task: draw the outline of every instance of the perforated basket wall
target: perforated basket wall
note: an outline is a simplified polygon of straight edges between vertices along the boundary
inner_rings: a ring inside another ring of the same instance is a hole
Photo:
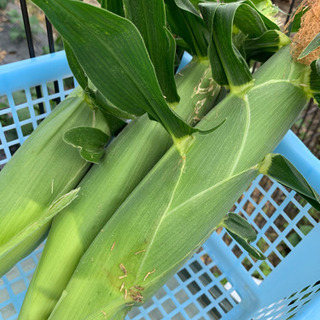
[[[317,251],[320,238],[319,222],[320,214],[296,194],[265,177],[259,176],[235,205],[233,209],[245,217],[254,227],[258,234],[256,245],[268,258],[264,261],[255,261],[222,230],[214,233],[185,266],[148,302],[142,307],[134,309],[128,314],[127,319],[216,319],[230,320],[313,319],[320,319],[320,256]],[[70,93],[75,83],[62,52],[54,55],[48,56],[0,67],[0,166],[4,165],[15,151],[53,108],[58,101]],[[16,319],[29,283],[42,251],[42,246],[20,262],[5,276],[0,280],[0,320]],[[319,191],[320,165],[309,153],[293,134],[289,133],[277,150],[283,152],[309,179],[312,185]],[[53,81],[57,81],[59,92],[55,93]],[[36,86],[40,86],[41,96],[36,95]],[[43,108],[44,114],[39,113],[39,108]]]

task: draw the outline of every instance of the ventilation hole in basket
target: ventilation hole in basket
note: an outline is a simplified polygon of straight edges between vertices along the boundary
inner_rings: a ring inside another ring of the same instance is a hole
[[[227,298],[224,298],[219,304],[219,305],[224,312],[227,313],[232,309],[233,309],[233,305],[231,304]]]
[[[221,319],[222,317],[221,315],[215,307],[213,308],[207,313],[210,319],[217,320]]]
[[[232,286],[228,280],[227,278],[222,278],[224,279],[220,280],[221,285],[227,290],[229,290]]]
[[[293,312],[296,308],[297,309],[298,306],[296,306],[298,305],[294,306],[287,312],[289,313]]]
[[[242,260],[242,264],[247,271],[249,271],[253,266],[249,259],[246,257]]]
[[[269,262],[271,263],[273,267],[277,267],[281,261],[281,260],[275,252],[273,252],[275,251],[271,252],[271,254],[269,254],[267,258],[268,258]]]
[[[316,223],[319,223],[320,221],[320,212],[313,208],[310,208],[308,211],[309,215],[313,218]]]
[[[288,222],[287,221],[280,213],[279,215],[274,221],[275,226],[277,227],[280,232],[284,231],[287,226],[288,226]]]
[[[238,245],[234,245],[234,247],[232,249],[233,254],[238,258],[242,255],[243,251],[240,249]]]
[[[295,247],[302,239],[298,233],[293,229],[286,235],[287,240],[289,241],[291,245]]]
[[[65,91],[71,89],[73,89],[75,86],[74,79],[71,75],[71,77],[65,78],[63,79],[63,83],[64,89]]]
[[[176,305],[174,303],[171,299],[170,299],[166,300],[166,301],[162,303],[162,306],[166,313],[168,314],[175,310],[176,309]]]
[[[313,285],[312,287],[315,287],[320,285],[320,281],[318,281],[314,284]]]
[[[237,291],[233,290],[230,294],[231,297],[233,301],[237,304],[239,304],[242,300],[240,296]]]
[[[291,220],[293,220],[297,215],[300,211],[299,210],[291,201],[284,209],[284,211]]]
[[[301,301],[304,300],[312,294],[314,292],[309,292],[307,293],[300,298]],[[310,301],[309,299],[308,301]]]
[[[297,203],[303,207],[307,205],[308,203],[307,201],[298,194],[297,193],[294,195],[294,199],[298,202]]]
[[[7,305],[0,309],[0,314],[1,314],[3,319],[5,320],[9,319],[15,315],[16,315],[16,311],[14,305],[11,303]]]
[[[159,320],[163,319],[163,316],[159,309],[155,308],[157,309],[155,309],[148,313],[148,315],[149,315],[151,319]]]
[[[266,241],[262,236],[257,242],[256,244],[258,247],[263,253],[267,251],[269,247],[268,243]]]
[[[38,103],[37,103],[33,105],[34,112],[35,116],[38,116],[43,113],[47,113],[47,110],[46,103],[42,102]]]
[[[190,319],[196,316],[199,312],[199,311],[195,305],[196,304],[192,303],[190,304],[185,308],[184,309]]]
[[[16,106],[27,102],[27,100],[25,90],[18,90],[20,91],[16,91],[12,93],[12,95],[14,103]]]
[[[171,320],[185,320],[185,319],[181,313],[179,313],[171,318],[173,319]]]
[[[161,288],[155,293],[155,297],[159,300],[165,296],[166,294],[165,290],[162,288]]]
[[[207,266],[212,264],[213,262],[213,261],[209,255],[207,254],[205,254],[200,257],[200,258],[203,263]]]
[[[20,278],[20,273],[17,267],[16,266],[14,267],[6,274],[6,278],[11,282],[13,280],[18,278],[19,276]]]
[[[24,137],[27,137],[28,136],[34,131],[32,123],[28,123],[26,124],[21,126],[22,133]]]
[[[2,160],[6,159],[6,155],[3,149],[0,149],[0,160]]]
[[[200,306],[203,306],[201,307],[205,308],[210,305],[211,302],[209,298],[204,294],[203,294],[198,298],[197,299],[197,300]]]
[[[131,319],[134,319],[136,317],[141,314],[141,313],[138,308],[134,308],[128,313],[128,317]]]
[[[282,257],[286,257],[291,251],[291,250],[286,243],[282,240],[276,248],[278,251],[282,256]]]
[[[182,270],[178,272],[178,275],[180,279],[184,282],[191,278],[191,276],[189,272],[185,269],[182,269]]]
[[[49,102],[49,106],[47,102],[46,104],[46,110],[51,110],[51,111],[55,109],[55,107],[59,104],[59,100],[56,98],[54,99],[50,99]]]
[[[217,285],[214,285],[210,290],[209,288],[209,293],[211,294],[214,299],[218,299],[222,294],[222,292]]]
[[[285,200],[286,196],[281,189],[277,187],[273,193],[272,193],[271,197],[275,202],[276,204],[280,206],[283,202]]]
[[[2,289],[0,291],[0,304],[1,304],[6,301],[9,300],[10,296],[6,288]]]
[[[253,201],[257,204],[259,204],[262,200],[264,196],[258,188],[255,188],[253,192],[252,192],[250,196]]]
[[[274,229],[274,228],[270,226],[265,233],[265,235],[272,244],[278,237],[278,234],[277,233]]]
[[[12,155],[17,151],[20,146],[20,143],[17,143],[9,147],[10,153]]]
[[[15,295],[16,295],[26,290],[27,289],[26,285],[22,279],[20,280],[18,280],[18,281],[11,284],[11,288],[14,294]]]
[[[32,100],[36,100],[42,98],[43,98],[43,91],[41,86],[36,86],[38,87],[32,87],[30,88],[30,92]]]
[[[169,289],[172,290],[176,289],[179,285],[179,283],[175,277],[172,277],[166,284]]]
[[[151,307],[154,303],[153,299],[148,300],[146,303],[144,303],[142,307],[145,309],[147,309]]]
[[[252,202],[248,200],[247,200],[243,206],[242,208],[249,216],[254,212],[255,208],[254,204],[252,204]]]
[[[261,270],[264,275],[264,276],[268,276],[272,271],[271,267],[269,266],[267,262],[263,261],[265,262],[263,262],[259,265],[259,269]]]
[[[213,266],[210,270],[210,272],[215,276],[213,277],[218,278],[222,273],[220,269],[216,266]]]
[[[185,291],[181,289],[180,291],[179,291],[174,295],[177,300],[180,304],[182,304],[188,300],[189,298],[189,297]]]
[[[52,95],[56,93],[56,92],[55,88],[56,89],[54,81],[50,81],[52,82],[48,82],[46,83],[47,91],[48,95]]]
[[[314,225],[305,217],[303,217],[297,224],[297,226],[304,235],[307,235],[314,227]]]
[[[6,113],[8,113],[10,108],[8,99],[6,95],[1,95],[0,98],[0,115],[2,115]]]
[[[243,198],[244,198],[244,194],[242,194],[239,198],[237,202],[238,203],[240,204]]]
[[[265,191],[269,191],[269,190],[273,184],[273,181],[266,176],[263,176],[259,182],[259,184]]]
[[[311,287],[309,286],[304,287],[302,290],[299,291],[300,294],[306,291]]]
[[[233,240],[232,239],[228,233],[225,233],[222,239],[223,239],[223,240],[226,244],[228,247],[232,242]]]
[[[43,117],[43,119],[38,119],[36,122],[38,127],[44,119]]]
[[[28,272],[34,270],[36,266],[36,264],[31,257],[29,258],[27,258],[27,259],[20,262],[20,266],[21,266],[24,272]]]
[[[28,107],[22,107],[24,108],[17,109],[17,112],[16,110],[18,117],[19,121],[23,121],[27,120],[31,118],[30,111]]]
[[[10,108],[9,110],[4,110],[3,109],[3,111],[0,115],[0,122],[2,127],[5,128],[13,124],[14,122],[14,120],[13,120],[11,112],[9,112]],[[4,111],[5,111],[7,112],[5,113]],[[0,111],[1,113],[1,109]]]
[[[271,203],[268,199],[262,209],[269,218],[275,213],[276,209]]]
[[[187,285],[187,287],[192,295],[194,295],[198,293],[201,289],[199,285],[194,281],[191,282],[191,283]]]
[[[267,220],[260,214],[262,213],[258,213],[254,219],[255,224],[256,224],[259,229],[262,229],[267,222]]]
[[[205,286],[206,286],[212,282],[212,280],[210,276],[206,273],[202,274],[200,277],[199,275],[199,279],[204,287]]]
[[[293,318],[296,314],[295,312],[294,314],[293,314],[287,318],[285,319],[288,320],[289,320]]]
[[[16,140],[18,137],[18,136],[17,132],[15,128],[9,130],[7,130],[4,132],[7,142],[11,142]]]
[[[251,274],[251,275],[254,281],[258,284],[260,284],[263,279],[264,279],[260,273],[256,270]]]
[[[193,272],[194,273],[196,273],[202,270],[202,268],[199,262],[197,261],[192,262],[189,266],[190,268]]]

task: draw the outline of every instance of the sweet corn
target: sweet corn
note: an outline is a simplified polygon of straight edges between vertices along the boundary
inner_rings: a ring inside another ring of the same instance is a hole
[[[131,192],[162,156],[172,143],[171,138],[159,124],[149,120],[147,116],[143,117],[132,122],[123,131],[111,144],[107,149],[106,157],[99,165],[95,165],[80,183],[81,190],[77,199],[56,218],[50,231],[44,251],[29,288],[18,319],[31,319],[36,320],[47,319],[67,284],[81,257],[97,234],[104,231],[103,226]],[[221,88],[212,80],[209,63],[206,59],[199,62],[196,57],[176,78],[178,92],[181,97],[181,101],[176,107],[176,112],[190,123],[196,124],[213,105]]]
[[[77,196],[77,191],[70,192],[79,182],[89,169],[90,165],[80,157],[78,151],[64,142],[62,136],[70,128],[80,126],[92,126],[95,118],[95,127],[108,132],[108,126],[101,114],[93,116],[93,112],[84,101],[81,90],[77,89],[66,98],[40,125],[16,153],[0,173],[0,276],[4,275],[7,271],[39,245],[47,233],[52,217]]]
[[[84,255],[49,319],[53,320],[76,319],[90,320],[109,319],[122,319],[129,309],[146,301],[180,268],[219,225],[225,215],[249,184],[259,173],[263,159],[267,153],[272,151],[293,123],[308,101],[309,94],[305,90],[305,81],[310,69],[293,61],[289,52],[289,47],[285,47],[264,64],[255,76],[255,85],[244,93],[231,93],[202,120],[198,126],[201,130],[206,130],[225,120],[224,124],[212,133],[205,135],[194,133],[190,147],[183,157],[173,146],[120,207],[96,238]]]

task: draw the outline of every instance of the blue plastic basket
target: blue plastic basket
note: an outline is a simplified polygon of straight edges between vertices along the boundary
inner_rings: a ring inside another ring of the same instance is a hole
[[[320,256],[318,252],[318,244],[320,240],[319,214],[294,193],[266,177],[259,176],[235,205],[235,211],[242,213],[255,228],[258,234],[255,245],[261,249],[268,258],[264,261],[255,261],[245,252],[223,231],[213,234],[198,252],[153,298],[142,307],[132,310],[126,319],[221,319],[225,320],[320,319]],[[25,141],[28,135],[52,109],[56,98],[64,99],[71,90],[70,84],[75,83],[63,52],[57,53],[0,67],[0,166],[4,165],[10,158],[15,149]],[[41,247],[19,263],[5,276],[0,281],[0,319],[12,320],[17,318],[26,290],[42,251]],[[291,160],[305,176],[316,190],[320,193],[320,163],[307,149],[293,133],[289,132],[277,149]],[[35,86],[41,86],[42,97],[38,98],[35,94]],[[58,81],[59,93],[53,93],[53,81]],[[43,103],[45,114],[38,115],[39,103]]]

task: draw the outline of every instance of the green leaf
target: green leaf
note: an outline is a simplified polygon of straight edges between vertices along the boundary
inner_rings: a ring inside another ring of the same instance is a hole
[[[64,43],[64,47],[66,54],[69,66],[74,76],[79,84],[84,90],[87,88],[88,84],[88,79],[77,59],[67,41],[63,41]]]
[[[258,250],[249,244],[250,242],[255,241],[257,237],[256,233],[250,224],[243,218],[239,215],[231,212],[221,221],[220,226],[224,227],[233,238],[251,255],[255,258],[261,260],[266,259],[264,255]]]
[[[107,10],[112,12],[120,16],[124,16],[124,13],[123,0],[102,0],[102,3],[104,3],[104,6],[101,7],[108,9]]]
[[[304,49],[300,55],[299,54],[298,60],[302,59],[307,56],[312,52],[318,48],[320,47],[320,33],[318,33],[312,40],[305,49]]]
[[[318,60],[313,61],[310,66],[311,67],[310,78],[310,88],[312,92],[313,97],[319,105],[320,103],[320,59],[316,59]]]
[[[238,91],[237,87],[247,86],[252,84],[252,77],[248,65],[238,50],[233,44],[232,36],[234,23],[238,26],[242,20],[242,15],[246,16],[245,31],[256,37],[266,31],[257,13],[252,8],[245,4],[241,3],[231,3],[227,4],[215,3],[205,3],[199,5],[201,11],[211,33],[212,40],[209,49],[209,55],[212,66],[213,78],[221,85],[229,85],[232,91]]]
[[[223,220],[222,219],[221,226],[222,226],[228,230],[228,232],[230,231],[249,242],[255,241],[257,237],[256,233],[250,224],[243,218],[238,214],[231,212],[229,212]]]
[[[4,245],[0,246],[0,256],[5,255],[7,256],[15,252],[15,248],[19,250],[19,246],[23,245],[24,241],[28,246],[28,239],[32,237],[38,231],[48,223],[59,213],[77,198],[80,188],[77,188],[65,194],[54,201],[38,220],[28,226],[19,233],[4,244]]]
[[[200,57],[206,57],[209,38],[209,34],[205,26],[204,22],[197,11],[189,0],[180,1],[178,0],[165,0],[166,5],[167,19],[171,31],[182,38],[188,45],[191,54]]]
[[[176,5],[181,9],[185,11],[189,12],[195,15],[200,17],[199,13],[194,6],[189,0],[175,0]]]
[[[64,134],[63,139],[65,142],[79,149],[80,149],[80,154],[83,159],[89,162],[98,163],[103,155],[104,153],[104,148],[110,137],[100,130],[96,128],[88,127],[77,127],[69,130]]]
[[[124,2],[126,10],[126,17],[132,21],[138,29],[143,38],[152,62],[155,68],[156,74],[163,94],[168,102],[171,103],[178,102],[179,98],[174,78],[174,69],[175,45],[174,39],[170,32],[165,28],[166,24],[165,9],[163,0],[156,0],[152,1],[148,0],[125,0]]]
[[[230,231],[228,231],[229,233],[235,241],[239,243],[242,247],[244,249],[253,257],[259,260],[265,260],[266,258],[262,253],[247,242],[247,241],[236,234]]]
[[[212,66],[213,77],[220,85],[229,85],[232,92],[241,94],[253,85],[252,76],[249,67],[239,49],[240,47],[238,42],[238,49],[235,45],[238,38],[243,39],[258,39],[272,27],[278,29],[278,27],[260,12],[251,1],[237,1],[239,2],[221,3],[210,2],[199,4],[200,10],[206,23],[211,35],[211,41],[209,47],[209,56]]]
[[[70,45],[85,73],[93,84],[105,98],[120,109],[138,116],[147,111],[155,119],[160,122],[171,135],[178,138],[191,134],[197,130],[189,126],[174,113],[167,104],[163,96],[152,65],[142,38],[135,26],[128,20],[102,9],[81,2],[58,0],[54,1],[40,0],[33,0],[44,11],[58,31]]]
[[[309,7],[305,7],[301,9],[301,8],[298,7],[292,15],[294,17],[292,22],[290,24],[288,28],[288,32],[289,34],[294,32],[298,32],[301,26],[301,19],[304,14],[309,10]],[[299,12],[297,11],[300,10]]]
[[[259,169],[260,173],[264,174],[270,177],[280,183],[292,189],[298,193],[302,197],[312,205],[316,210],[320,211],[320,197],[312,187],[308,183],[298,170],[292,165],[292,163],[283,156],[279,154],[275,154],[269,153],[265,158],[260,164],[260,168]]]
[[[290,44],[290,39],[282,33],[277,30],[268,30],[259,37],[252,39],[248,39],[244,41],[244,47],[246,54],[247,60],[252,59],[262,62],[266,61],[272,54],[279,50],[282,46]]]
[[[99,91],[95,89],[87,88],[86,93],[87,94],[91,104],[98,108],[99,110],[105,114],[108,114],[114,116],[115,118],[126,119],[132,119],[136,118],[133,114],[129,113],[118,108],[105,98]]]

